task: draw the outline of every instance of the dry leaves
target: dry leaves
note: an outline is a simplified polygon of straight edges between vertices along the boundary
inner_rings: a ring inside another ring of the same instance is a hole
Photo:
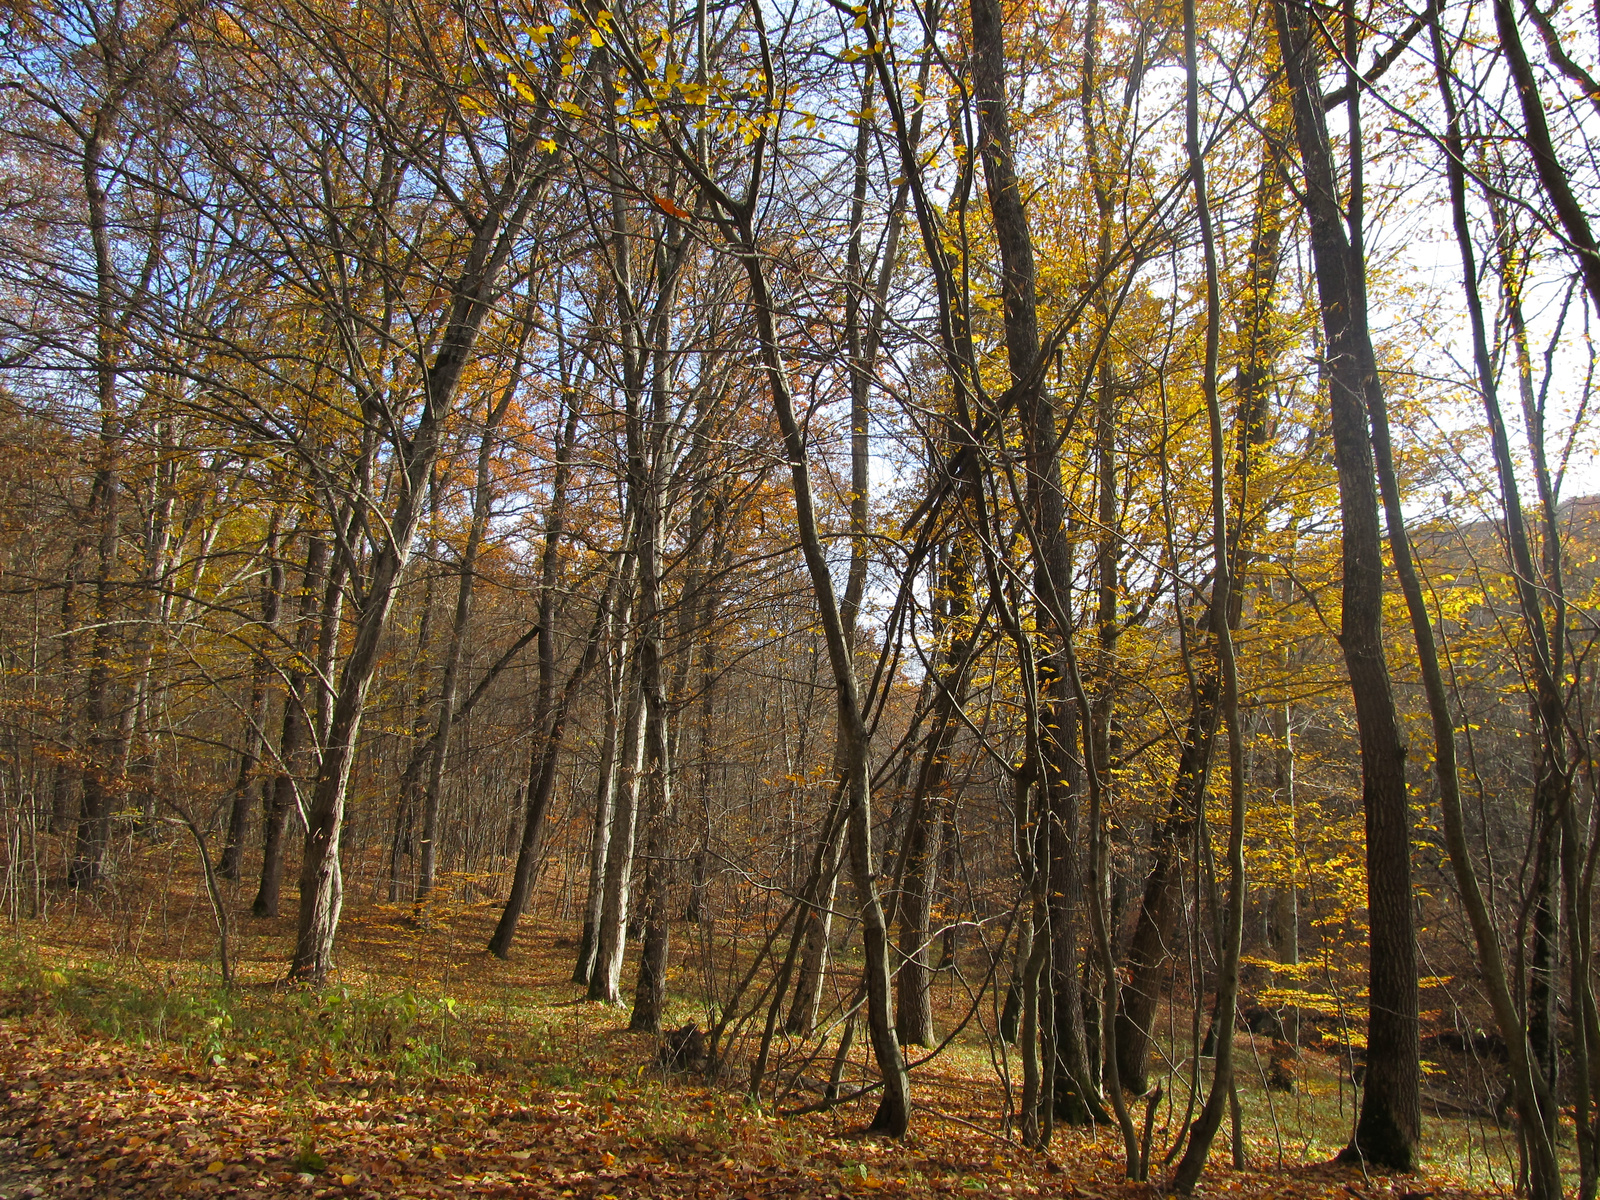
[[[829,1196],[948,1195],[1065,1195],[1087,1200],[1126,1200],[1153,1195],[1153,1189],[1120,1182],[1110,1144],[1069,1132],[1051,1148],[1060,1173],[1017,1148],[932,1119],[923,1119],[913,1137],[898,1145],[831,1136],[826,1122],[775,1122],[753,1114],[729,1114],[727,1138],[717,1143],[660,1134],[659,1109],[651,1122],[629,1096],[592,1105],[571,1092],[532,1093],[493,1079],[455,1078],[408,1093],[386,1078],[297,1080],[291,1067],[238,1064],[197,1068],[166,1054],[82,1039],[26,1018],[0,1023],[0,1198],[45,1197],[236,1196],[402,1197],[493,1196],[586,1200],[629,1200],[634,1197],[709,1197],[763,1200]],[[1342,1200],[1359,1185],[1363,1200],[1398,1198],[1417,1184],[1363,1183],[1347,1169],[1326,1166],[1281,1173],[1216,1172],[1208,1191]],[[730,1103],[730,1098],[685,1085],[675,1097],[682,1110]]]

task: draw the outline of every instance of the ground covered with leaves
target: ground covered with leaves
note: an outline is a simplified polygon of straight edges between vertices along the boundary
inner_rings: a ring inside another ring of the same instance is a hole
[[[1150,1195],[1151,1188],[1118,1182],[1110,1136],[1063,1135],[1048,1158],[953,1123],[931,1119],[900,1144],[856,1137],[824,1120],[779,1120],[757,1114],[724,1092],[651,1080],[634,1093],[596,1101],[576,1091],[510,1088],[494,1077],[438,1078],[413,1091],[383,1077],[348,1076],[319,1063],[314,1084],[299,1079],[303,1068],[282,1064],[188,1066],[166,1053],[62,1033],[50,1025],[10,1017],[0,1027],[0,1072],[8,1081],[0,1118],[0,1196],[16,1198],[186,1195],[420,1197],[461,1195],[599,1198],[649,1196],[764,1198],[887,1194]],[[1324,1166],[1287,1173],[1216,1171],[1209,1190],[1309,1197],[1410,1193],[1422,1186],[1411,1180],[1364,1180],[1356,1169]],[[664,1109],[682,1118],[675,1133]]]
[[[1059,1130],[1046,1154],[1027,1151],[1006,1134],[992,1045],[965,1038],[916,1073],[914,1129],[901,1143],[862,1136],[871,1098],[810,1115],[781,1115],[808,1097],[757,1107],[741,1094],[738,1074],[716,1081],[661,1071],[652,1036],[626,1032],[626,1012],[584,1003],[570,981],[572,946],[564,925],[529,933],[509,964],[483,954],[494,905],[463,902],[421,920],[375,903],[349,911],[336,983],[319,993],[281,987],[289,921],[240,924],[238,984],[222,990],[206,960],[206,910],[163,894],[67,911],[18,927],[0,950],[0,1200],[51,1197],[237,1196],[687,1198],[984,1195],[1072,1196],[1088,1200],[1154,1196],[1157,1187],[1124,1181],[1115,1131]],[[1271,1116],[1246,1130],[1252,1170],[1233,1171],[1222,1138],[1201,1189],[1208,1194],[1371,1200],[1492,1195],[1483,1152],[1503,1142],[1505,1132],[1444,1119],[1431,1121],[1429,1174],[1392,1179],[1329,1163],[1349,1117],[1335,1062],[1308,1053],[1298,1095],[1248,1106]],[[1179,1107],[1156,1122],[1156,1159],[1182,1126]],[[692,961],[682,962],[677,1019],[690,1018]]]

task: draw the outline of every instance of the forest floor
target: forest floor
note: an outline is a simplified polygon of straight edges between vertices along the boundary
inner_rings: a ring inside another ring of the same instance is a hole
[[[335,985],[319,994],[279,986],[292,938],[292,921],[235,918],[236,987],[217,987],[211,914],[190,881],[171,877],[95,902],[62,900],[48,919],[18,922],[0,947],[0,1200],[42,1197],[227,1196],[516,1196],[606,1200],[645,1197],[766,1198],[907,1195],[1039,1195],[1101,1200],[1158,1194],[1156,1186],[1125,1182],[1115,1130],[1059,1129],[1047,1153],[1030,1152],[1002,1133],[1003,1086],[996,1080],[993,1043],[977,1034],[960,1038],[914,1074],[915,1113],[910,1135],[899,1143],[862,1135],[869,1099],[802,1116],[780,1114],[809,1101],[803,1091],[779,1104],[779,1116],[747,1103],[736,1077],[715,1083],[659,1070],[653,1036],[626,1032],[626,1011],[585,1003],[572,983],[573,926],[530,914],[510,963],[483,952],[498,909],[491,900],[438,906],[424,927],[389,906],[348,898]],[[1329,1162],[1349,1130],[1350,1091],[1332,1058],[1306,1051],[1295,1095],[1275,1097],[1245,1078],[1246,1148],[1254,1170],[1232,1170],[1224,1129],[1200,1190],[1213,1195],[1414,1200],[1504,1194],[1511,1135],[1489,1121],[1443,1112],[1428,1120],[1425,1172],[1396,1178]],[[1158,1113],[1152,1142],[1157,1163],[1184,1118],[1181,1105]],[[687,995],[698,966],[686,950],[672,982]],[[678,1021],[705,1015],[680,997],[670,1014]],[[1247,1076],[1253,1047],[1240,1038]]]

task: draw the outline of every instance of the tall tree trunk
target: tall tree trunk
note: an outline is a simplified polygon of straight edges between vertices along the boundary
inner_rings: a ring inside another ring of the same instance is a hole
[[[489,408],[480,435],[468,532],[458,565],[458,587],[443,667],[435,725],[426,759],[428,771],[422,806],[422,825],[416,899],[419,903],[429,895],[435,883],[440,806],[443,789],[443,779],[455,717],[463,655],[471,617],[477,559],[488,522],[492,477],[491,470],[495,431],[515,395],[521,374],[522,356],[520,347],[507,383],[498,400]],[[533,327],[530,320],[524,324],[524,336]]]
[[[543,737],[536,739],[531,753],[522,832],[510,892],[488,949],[498,957],[507,958],[520,920],[530,898],[543,852],[542,837],[555,787],[557,769],[567,723],[580,688],[598,660],[607,627],[613,597],[608,589],[597,602],[596,611],[579,662],[574,666],[553,706],[541,696],[540,707],[549,709],[546,718],[535,727],[544,726]],[[547,664],[541,647],[541,677],[548,672],[553,679],[553,657]],[[571,453],[571,439],[566,440],[567,453]],[[553,620],[553,606],[546,616]],[[575,427],[569,420],[568,433]]]
[[[1208,673],[1195,689],[1166,814],[1153,830],[1152,859],[1127,957],[1128,982],[1122,990],[1116,1020],[1119,1076],[1126,1088],[1140,1095],[1148,1091],[1148,1064],[1152,1028],[1170,959],[1174,952],[1183,905],[1182,854],[1192,838],[1199,801],[1208,775],[1216,721],[1218,681]]]
[[[274,918],[279,915],[287,819],[299,793],[295,777],[305,749],[310,701],[307,686],[317,635],[317,625],[325,588],[329,551],[328,542],[317,535],[308,539],[306,563],[302,577],[294,643],[294,656],[285,675],[285,693],[275,772],[268,786],[263,789],[263,854],[260,881],[251,912],[258,918]]]
[[[628,672],[621,756],[621,786],[610,824],[603,895],[596,939],[596,959],[588,981],[587,999],[613,1005],[620,1001],[620,983],[626,945],[643,748],[644,700],[637,681],[637,663]]]
[[[94,596],[94,633],[84,699],[85,748],[81,807],[68,879],[72,887],[94,887],[103,878],[111,814],[116,792],[114,772],[121,755],[119,712],[115,711],[111,665],[114,655],[112,606],[120,538],[122,414],[119,409],[118,379],[121,339],[116,324],[114,295],[115,281],[102,161],[105,141],[111,132],[115,109],[105,108],[94,115],[92,131],[85,144],[82,168],[96,278],[95,341],[95,385],[101,420],[96,465],[87,518],[94,527],[98,550]]]
[[[1526,1029],[1520,1024],[1508,984],[1493,918],[1483,900],[1465,844],[1452,720],[1433,636],[1432,621],[1405,535],[1404,515],[1391,452],[1386,399],[1375,383],[1367,397],[1373,425],[1373,443],[1390,531],[1392,553],[1406,599],[1434,728],[1436,766],[1448,849],[1472,927],[1492,1005],[1506,1043],[1533,1195],[1546,1200],[1562,1195],[1556,1143],[1559,1114],[1550,1073],[1541,1069],[1538,1013],[1530,1013]],[[1557,821],[1571,793],[1564,746],[1566,711],[1557,676],[1561,652],[1552,645],[1535,574],[1508,436],[1499,405],[1498,388],[1478,286],[1478,273],[1467,212],[1461,122],[1436,9],[1431,24],[1437,81],[1447,120],[1445,142],[1452,217],[1461,259],[1476,370],[1499,480],[1513,576],[1534,665],[1535,713],[1541,725],[1539,770],[1535,786],[1536,840]],[[1554,942],[1552,903],[1542,917],[1545,937]],[[1547,485],[1541,445],[1534,450],[1536,472]],[[1559,565],[1550,583],[1560,595]],[[1536,984],[1529,1002],[1540,1000]]]
[[[578,954],[571,982],[587,985],[593,976],[598,953],[598,934],[603,909],[613,818],[618,788],[619,734],[622,725],[624,697],[630,686],[626,671],[629,653],[626,631],[630,615],[631,582],[623,582],[617,589],[620,604],[615,614],[607,614],[603,634],[607,648],[606,677],[601,754],[597,774],[594,824],[590,849],[587,896]],[[624,555],[616,568],[619,574],[628,570],[629,557]]]
[[[1597,1126],[1596,1100],[1600,1098],[1600,1015],[1596,1003],[1590,932],[1593,860],[1580,841],[1580,826],[1569,782],[1561,802],[1550,806],[1560,827],[1557,841],[1561,889],[1561,922],[1566,925],[1571,1041],[1571,1079],[1581,1200],[1593,1200],[1600,1187],[1600,1130]],[[1523,279],[1513,257],[1512,234],[1500,196],[1490,193],[1488,201],[1498,247],[1500,279],[1506,316],[1517,365],[1525,430],[1539,499],[1543,548],[1541,590],[1550,604],[1550,675],[1553,682],[1564,679],[1568,621],[1562,523],[1559,502],[1560,476],[1552,476],[1546,446],[1544,396],[1535,392],[1526,324],[1521,302]],[[1559,761],[1551,752],[1553,740],[1536,708],[1540,727],[1541,755],[1535,805],[1559,796],[1549,772]],[[1452,186],[1460,184],[1462,204],[1465,199],[1465,168],[1452,161]],[[1544,1068],[1552,1095],[1557,1094],[1555,1073]],[[1441,91],[1449,91],[1449,79],[1441,70]],[[1446,146],[1453,157],[1459,158],[1460,150]],[[1456,221],[1463,222],[1459,205]],[[1442,49],[1435,54],[1443,62]]]
[[[1189,1132],[1189,1143],[1176,1171],[1173,1188],[1184,1196],[1191,1192],[1206,1163],[1212,1143],[1230,1101],[1235,1120],[1235,1168],[1243,1168],[1243,1148],[1238,1126],[1238,1097],[1233,1072],[1234,1037],[1247,884],[1244,857],[1246,793],[1237,668],[1232,637],[1236,538],[1230,536],[1227,497],[1226,447],[1218,384],[1221,298],[1216,249],[1200,133],[1196,0],[1183,0],[1186,82],[1186,142],[1190,176],[1203,251],[1206,311],[1202,387],[1209,429],[1213,568],[1212,575],[1211,626],[1216,645],[1219,705],[1227,736],[1230,812],[1228,845],[1229,885],[1226,919],[1220,922],[1218,986],[1213,1019],[1217,1037],[1213,1079],[1204,1107]],[[1250,419],[1248,408],[1239,414],[1243,423]],[[1244,521],[1242,496],[1239,521]]]
[[[390,848],[389,900],[396,904],[404,890],[400,859],[406,855],[415,859],[417,851],[417,819],[422,800],[423,778],[430,743],[431,717],[429,702],[432,646],[435,605],[435,577],[430,573],[424,582],[417,633],[407,679],[411,711],[410,741],[413,751],[400,775]],[[431,561],[437,553],[439,513],[442,498],[439,474],[436,470],[430,478],[429,529],[425,558]]]
[[[548,174],[538,173],[540,128],[527,131],[508,152],[506,174],[486,200],[487,209],[476,222],[463,267],[451,290],[453,298],[443,335],[426,373],[423,409],[415,427],[405,439],[396,469],[393,507],[383,525],[362,592],[350,653],[340,671],[307,818],[308,827],[301,874],[298,932],[289,977],[320,985],[330,969],[342,900],[339,845],[347,788],[370,686],[396,594],[411,558],[413,542],[424,511],[428,482],[440,454],[442,427],[500,285],[501,274]]]
[[[1370,934],[1368,1060],[1360,1117],[1349,1156],[1398,1170],[1414,1169],[1420,1132],[1420,1056],[1416,955],[1410,858],[1411,818],[1405,782],[1405,752],[1382,641],[1383,562],[1368,413],[1368,391],[1379,387],[1367,328],[1364,288],[1340,207],[1319,79],[1316,51],[1305,11],[1286,0],[1274,4],[1280,48],[1292,96],[1324,332],[1334,448],[1340,493],[1343,583],[1340,638],[1355,704],[1361,754],[1366,832]]]
[[[1151,861],[1126,961],[1128,976],[1115,1018],[1119,1074],[1125,1087],[1138,1094],[1147,1092],[1151,1030],[1182,916],[1182,853],[1191,842],[1211,766],[1211,755],[1219,716],[1220,668],[1212,645],[1199,672],[1190,665],[1190,707],[1166,812],[1152,827]],[[1278,348],[1273,297],[1280,260],[1284,185],[1271,139],[1288,115],[1276,100],[1268,115],[1269,132],[1257,184],[1243,318],[1237,331],[1245,350],[1234,381],[1239,410],[1235,434],[1241,502],[1234,521],[1232,557],[1241,564],[1250,557],[1249,514],[1246,508],[1253,457],[1267,444],[1271,431],[1268,419]],[[1243,613],[1242,591],[1230,592],[1228,630],[1237,630]],[[1197,627],[1211,629],[1209,616]]]
[[[796,412],[783,349],[776,327],[778,307],[770,289],[765,261],[752,228],[754,195],[748,203],[736,203],[729,215],[734,228],[736,249],[750,286],[750,299],[761,348],[762,360],[790,469],[801,548],[819,612],[835,687],[847,822],[848,859],[862,924],[868,1029],[882,1083],[882,1095],[870,1129],[896,1138],[904,1135],[909,1124],[911,1099],[908,1075],[893,1024],[888,932],[876,885],[871,838],[871,737],[864,713],[853,660],[853,648],[845,630],[815,512],[806,443]]]
[[[250,800],[260,759],[262,727],[268,716],[267,693],[270,666],[265,650],[253,655],[250,696],[246,709],[245,727],[226,840],[218,871],[222,879],[239,882],[250,811]],[[284,571],[279,548],[279,528],[282,512],[281,506],[274,510],[263,552],[266,563],[266,578],[262,590],[261,627],[263,638],[276,635],[284,583]]]
[[[659,644],[653,653],[649,646],[650,636],[641,629],[640,687],[645,699],[644,753],[645,757],[644,791],[647,799],[645,869],[642,910],[643,936],[630,1030],[659,1033],[666,1001],[665,986],[669,951],[671,859],[671,824],[673,815],[672,766],[666,716],[666,698],[661,675]],[[641,554],[641,615],[659,611],[659,596],[650,597],[650,586],[642,582],[654,576],[654,565],[647,567]]]
[[[676,281],[687,240],[687,233],[676,219],[670,220],[656,251],[655,276],[658,289],[647,325],[638,331],[639,363],[628,382],[626,439],[629,503],[638,516],[637,530],[639,685],[645,709],[644,731],[646,848],[642,913],[643,937],[631,1029],[658,1033],[665,1004],[665,981],[670,937],[671,825],[673,818],[672,742],[669,735],[664,657],[666,613],[662,595],[662,546],[667,518],[668,468],[676,449],[671,433],[675,423],[670,408],[673,375],[671,356]],[[679,598],[681,621],[688,623],[694,602],[691,587]]]
[[[53,772],[48,829],[59,834],[69,828],[74,816],[73,804],[75,788],[81,786],[82,764],[77,735],[78,723],[72,711],[72,700],[78,672],[78,578],[87,549],[80,538],[68,560],[62,583],[60,605],[60,648],[54,667],[61,691],[61,708],[57,737],[57,756]]]
[[[847,642],[854,648],[857,618],[866,583],[870,480],[870,392],[873,368],[880,342],[885,299],[897,243],[903,199],[897,199],[889,216],[885,256],[877,285],[869,293],[862,242],[865,213],[875,77],[869,64],[863,69],[858,117],[846,268],[844,339],[850,396],[851,458],[851,486],[849,498],[850,552],[844,591],[840,599],[840,618]],[[838,839],[828,844],[817,904],[802,909],[805,944],[786,1030],[808,1035],[814,1028],[820,1005],[831,939],[831,927],[845,827],[840,826]],[[844,771],[836,745],[835,772]]]
[[[1088,1022],[1094,1001],[1085,993],[1083,841],[1081,811],[1076,801],[1084,786],[1083,771],[1072,749],[1081,735],[1080,710],[1069,695],[1067,679],[1058,677],[1049,681],[1055,696],[1046,719],[1057,726],[1049,743],[1052,755],[1047,768],[1067,783],[1056,791],[1054,808],[1046,814],[1048,859],[1047,863],[1050,927],[1052,939],[1048,993],[1054,1013],[1054,1083],[1048,1098],[1055,1117],[1072,1125],[1095,1124],[1109,1119],[1100,1090],[1100,1058]],[[1061,803],[1062,796],[1071,797],[1071,803]]]
[[[1001,264],[1001,293],[1008,364],[1022,426],[1027,472],[1027,508],[1034,561],[1033,584],[1048,650],[1039,656],[1036,777],[1047,825],[1071,836],[1076,832],[1078,798],[1067,765],[1078,753],[1064,734],[1080,727],[1087,699],[1076,670],[1068,596],[1072,575],[1072,552],[1066,525],[1056,410],[1044,380],[1036,301],[1037,279],[1031,233],[1014,160],[1009,122],[1002,9],[997,0],[972,0],[973,80],[978,118],[978,147]],[[1072,896],[1081,894],[1073,880],[1047,881],[1051,870],[1035,866],[1030,885],[1046,903],[1035,908],[1053,924],[1057,914],[1065,925],[1058,944],[1070,958],[1080,925]],[[1072,1061],[1079,1055],[1074,1032],[1065,1049],[1064,1065],[1081,1098],[1099,1100],[1094,1065]],[[1051,997],[1058,1020],[1077,1021],[1082,1007],[1074,986],[1079,974],[1060,962],[1055,977],[1067,990]],[[1109,1089],[1130,1151],[1130,1171],[1137,1156],[1137,1141],[1119,1087]],[[1096,792],[1095,739],[1092,729],[1082,743]],[[1048,891],[1066,890],[1069,904],[1049,913]],[[1040,1140],[1046,1137],[1055,1097],[1047,1098],[1045,1119],[1036,1126]],[[1050,1070],[1055,1070],[1055,1030],[1049,1029]],[[1039,1051],[1024,1035],[1024,1064]],[[1024,1137],[1038,1117],[1024,1106]],[[1063,868],[1075,874],[1074,853],[1068,847]],[[1031,1018],[1024,995],[1024,1025]],[[1055,856],[1034,852],[1035,861]],[[1098,883],[1092,905],[1100,903]],[[1114,972],[1107,986],[1116,987]]]
[[[835,806],[845,802],[842,793],[835,792],[821,828],[826,831],[821,849],[820,873],[815,882],[815,896],[802,909],[795,936],[803,940],[794,997],[785,1027],[787,1032],[804,1036],[813,1032],[819,1011],[831,944],[831,929],[847,826],[836,818]]]
[[[669,949],[671,860],[670,856],[673,793],[671,745],[667,727],[667,698],[663,669],[662,602],[660,583],[659,543],[661,535],[660,491],[655,469],[659,460],[652,454],[650,463],[641,462],[639,565],[639,686],[645,709],[643,739],[646,836],[642,910],[643,938],[630,1029],[657,1033],[665,1003],[665,979]],[[665,424],[658,412],[654,425]]]

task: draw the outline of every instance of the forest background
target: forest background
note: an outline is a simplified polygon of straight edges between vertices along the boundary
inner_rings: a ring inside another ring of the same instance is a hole
[[[1194,1188],[1226,1119],[1240,1160],[1245,1036],[1269,1040],[1273,1087],[1304,1087],[1314,1046],[1353,1088],[1347,1155],[1364,1168],[1418,1166],[1425,1096],[1498,1114],[1531,1195],[1594,1197],[1600,1176],[1600,1028],[1594,978],[1596,551],[1594,348],[1600,13],[1553,3],[1176,5],[1132,0],[544,5],[534,0],[13,0],[4,7],[0,193],[0,629],[0,902],[24,946],[92,927],[113,952],[177,847],[216,928],[219,982],[234,985],[240,939],[292,917],[292,944],[247,967],[318,990],[337,980],[346,909],[426,933],[463,903],[492,912],[494,957],[560,948],[589,1001],[626,1005],[636,1031],[697,1017],[663,1058],[775,1108],[794,1091],[870,1109],[870,1131],[901,1139],[915,1124],[921,1063],[983,1046],[985,1126],[1043,1153],[1062,1124],[1113,1129],[1124,1174]]]

